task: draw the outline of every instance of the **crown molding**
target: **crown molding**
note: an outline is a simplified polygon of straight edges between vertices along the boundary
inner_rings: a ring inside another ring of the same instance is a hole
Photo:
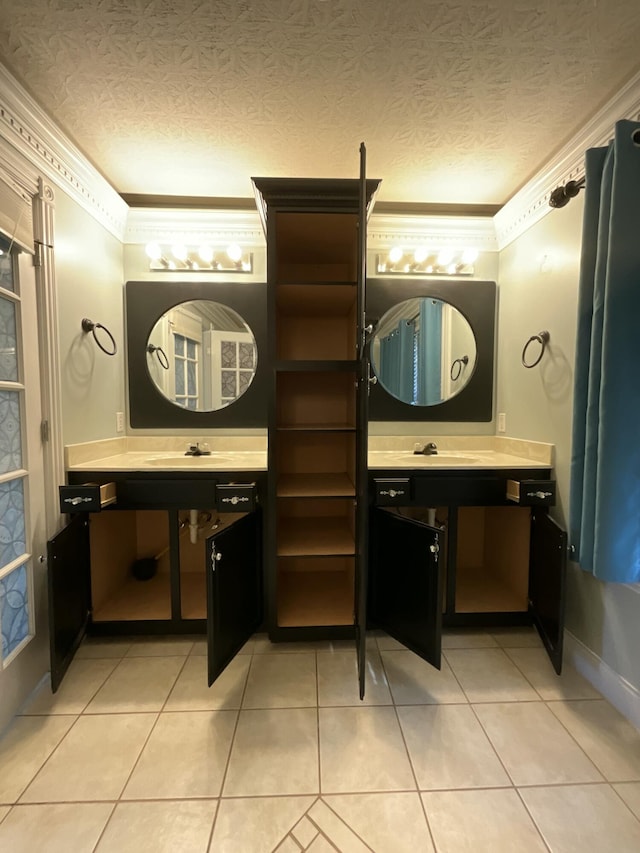
[[[549,206],[549,196],[554,189],[570,180],[575,180],[584,176],[584,156],[587,149],[606,145],[613,136],[616,122],[622,119],[640,120],[640,72],[627,82],[580,130],[577,134],[552,157],[547,165],[541,170],[495,214],[494,219],[498,248],[502,250],[547,214],[553,211]]]
[[[250,211],[172,208],[130,208],[128,214],[124,238],[125,244],[145,244],[149,242],[156,242],[161,244],[180,242],[187,244],[223,244],[236,243],[242,247],[265,246],[265,240],[257,210]]]
[[[369,249],[388,249],[394,245],[400,245],[408,249],[430,244],[435,248],[449,247],[462,249],[471,247],[483,252],[496,252],[497,246],[493,218],[489,216],[444,216],[428,215],[378,214],[374,211],[370,218],[367,235],[367,245]]]
[[[121,241],[125,230],[128,206],[114,189],[47,115],[31,96],[17,81],[4,66],[0,64],[0,137],[16,150],[43,176],[68,194],[111,233]]]
[[[257,213],[222,208],[214,210],[131,208],[8,71],[0,63],[0,139],[8,143],[8,150],[0,151],[0,160],[10,170],[15,190],[37,187],[37,177],[43,176],[68,194],[119,240],[134,243],[174,240],[182,235],[185,240],[233,241],[243,246],[264,245],[264,240]],[[616,121],[624,118],[640,120],[640,76],[638,72],[582,127],[580,131],[493,216],[476,216],[373,213],[369,221],[368,247],[381,249],[400,242],[408,247],[433,241],[439,246],[463,247],[473,246],[482,251],[501,251],[553,209],[548,204],[551,191],[559,185],[584,176],[584,152],[589,148],[605,145],[613,134]]]

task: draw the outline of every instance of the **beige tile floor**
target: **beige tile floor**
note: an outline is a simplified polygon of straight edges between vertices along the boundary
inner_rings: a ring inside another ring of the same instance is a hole
[[[206,686],[206,648],[203,639],[180,638],[86,641],[56,695],[42,687],[0,740],[0,851],[10,853],[298,853],[527,853],[640,852],[640,734],[569,666],[558,679],[532,629],[448,632],[444,635],[442,669],[438,672],[385,634],[368,637],[367,695],[363,704],[358,699],[354,655],[349,643],[301,643],[273,646],[263,634],[252,639],[211,688]]]

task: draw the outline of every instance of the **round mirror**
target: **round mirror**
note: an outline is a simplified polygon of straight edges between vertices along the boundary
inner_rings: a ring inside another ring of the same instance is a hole
[[[432,297],[421,297],[403,301],[387,311],[377,325],[370,352],[373,369],[382,387],[395,398],[410,405],[421,406],[437,405],[458,394],[466,385],[474,372],[477,354],[474,333],[467,319],[458,309],[446,302]]]
[[[147,365],[151,377],[157,388],[166,398],[180,407],[202,412],[218,410],[227,406],[244,394],[253,380],[257,363],[257,351],[255,339],[251,330],[240,315],[223,304],[208,300],[184,301],[162,315],[155,324],[146,343]]]

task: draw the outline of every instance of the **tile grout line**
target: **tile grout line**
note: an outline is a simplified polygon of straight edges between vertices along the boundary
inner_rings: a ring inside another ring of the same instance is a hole
[[[625,784],[623,783],[613,783],[609,782],[607,783],[612,790],[615,795],[620,799],[622,803],[633,817],[640,823],[640,816],[635,813],[614,786],[616,784]]]
[[[337,819],[341,821],[354,836],[372,853],[377,853],[364,840],[356,830],[347,823],[333,807],[322,798],[321,799],[322,804],[327,808],[335,815]],[[326,837],[325,833],[311,816],[310,817],[307,812],[308,819],[317,827],[319,832],[320,832]],[[354,796],[347,794],[345,795],[335,795],[338,796]]]
[[[320,720],[320,702],[319,679],[318,659],[317,656],[317,649],[314,656],[315,660],[316,680],[316,723],[317,745],[317,757],[318,779],[318,796],[322,797],[322,770],[321,747]]]
[[[437,851],[434,835],[430,824],[423,798],[420,792],[420,788],[410,751],[407,744],[404,731],[402,727],[399,714],[398,709],[386,668],[382,652],[378,646],[382,667],[392,700],[392,705],[397,723],[408,760],[412,775],[414,779],[416,792],[425,821],[427,829],[434,851]],[[378,644],[376,639],[376,646]]]
[[[207,847],[207,851],[211,851],[211,846],[222,803],[224,789],[228,774],[232,754],[243,706],[255,653],[251,651],[249,665],[246,671],[243,690],[239,700],[235,724],[230,741],[224,772],[221,779],[219,792],[217,799],[217,805],[211,828]],[[251,648],[255,649],[255,645]]]
[[[589,754],[561,719],[555,714],[550,706],[550,702],[543,700],[546,708],[551,713],[553,717],[562,727],[591,764],[602,777],[602,781],[610,783],[610,781],[607,777],[606,774]],[[568,705],[573,702],[578,702],[584,700],[556,700],[557,704],[561,702]],[[601,700],[591,700],[594,701],[599,701]],[[606,703],[604,699],[602,701]],[[582,783],[574,783],[578,784]]]

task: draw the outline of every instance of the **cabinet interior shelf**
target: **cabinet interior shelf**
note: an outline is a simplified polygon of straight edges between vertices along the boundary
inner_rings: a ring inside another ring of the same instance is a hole
[[[277,288],[276,295],[278,308],[281,316],[342,316],[348,314],[355,302],[357,294],[355,282],[280,283]]]
[[[356,430],[354,424],[344,423],[329,424],[327,423],[315,423],[289,424],[283,423],[276,426],[278,431],[304,431],[327,432],[352,432]]]
[[[282,359],[277,361],[275,367],[276,373],[285,372],[307,372],[348,371],[354,373],[358,367],[358,363],[356,360],[342,359]]]
[[[278,592],[278,626],[283,627],[350,625],[354,624],[354,593],[353,580],[347,572],[293,572],[281,571],[279,575]]]
[[[296,473],[294,474],[281,474],[278,479],[277,486],[277,497],[355,497],[355,485],[349,476],[345,473]]]
[[[278,528],[277,556],[281,557],[336,555],[351,555],[355,553],[354,535],[346,519],[333,516],[322,516],[313,518],[297,517],[285,517],[281,519]]]

